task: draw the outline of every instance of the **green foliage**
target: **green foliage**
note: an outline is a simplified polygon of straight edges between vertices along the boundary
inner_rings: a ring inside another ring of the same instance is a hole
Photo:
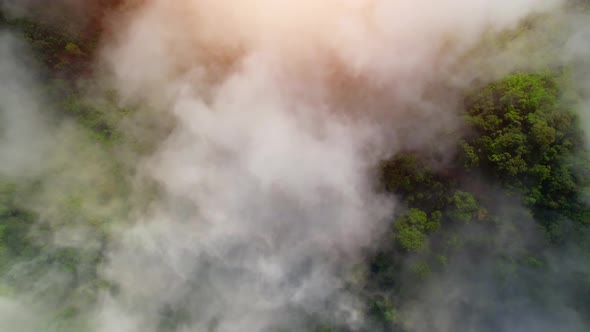
[[[367,294],[367,311],[386,332],[395,329],[401,320],[402,304],[414,298],[420,287],[452,270],[458,264],[469,262],[475,270],[491,261],[490,283],[506,294],[523,289],[539,303],[552,301],[540,295],[543,284],[519,285],[515,280],[537,280],[533,276],[551,273],[543,251],[555,245],[584,252],[590,257],[589,230],[590,212],[585,203],[590,201],[590,169],[578,118],[575,112],[576,97],[571,93],[567,73],[563,72],[518,72],[469,93],[466,98],[465,121],[472,131],[460,144],[460,153],[454,164],[435,170],[424,156],[408,152],[399,154],[380,163],[382,189],[400,199],[407,208],[407,212],[395,219],[380,250],[367,259],[366,276],[358,277]],[[85,166],[96,164],[103,172],[98,179],[86,179],[93,188],[57,188],[63,193],[52,204],[47,223],[39,222],[39,217],[18,204],[19,189],[9,179],[0,183],[0,293],[5,294],[29,288],[50,273],[60,274],[65,282],[52,284],[43,291],[56,307],[55,314],[47,328],[51,331],[83,331],[87,329],[81,318],[84,307],[96,303],[98,292],[113,290],[116,286],[100,278],[97,269],[104,260],[104,250],[108,244],[110,216],[123,214],[124,203],[103,214],[96,206],[108,206],[126,195],[125,170],[121,164],[111,159],[110,148],[128,138],[119,125],[132,111],[119,107],[114,92],[88,98],[94,83],[83,79],[90,73],[89,63],[97,42],[91,38],[72,34],[29,19],[2,19],[2,24],[23,35],[34,52],[36,61],[46,69],[43,76],[48,98],[59,116],[75,121],[82,129],[81,141],[71,145],[81,157],[90,160]],[[515,216],[499,211],[493,197],[485,197],[492,190],[500,192],[495,196],[520,197],[547,234],[550,243],[540,243],[534,248],[527,247],[521,221],[530,217],[525,213]],[[57,225],[65,229],[85,225],[103,241],[85,250],[53,243],[50,238]],[[178,330],[192,318],[183,307],[170,306],[160,309],[157,329],[164,331]],[[568,277],[580,292],[572,303],[587,309],[590,284],[582,274]],[[527,26],[543,19],[538,17],[530,22],[524,21],[519,29],[505,33],[499,42],[504,44],[526,32]],[[507,235],[518,250],[511,252],[492,240]],[[310,323],[312,331],[337,331],[336,324]],[[8,272],[20,261],[25,272],[16,277]],[[51,171],[55,176],[65,167],[58,165]],[[39,195],[40,185],[26,194]],[[485,177],[487,185],[472,185]],[[216,329],[216,322],[211,322],[211,330]]]
[[[590,215],[586,202],[590,202],[590,167],[579,121],[575,112],[576,97],[571,93],[571,86],[565,73],[537,72],[533,73],[516,73],[468,94],[466,101],[465,121],[471,130],[461,143],[458,156],[454,163],[441,170],[435,170],[428,166],[428,160],[416,154],[402,153],[380,164],[382,189],[401,199],[409,210],[394,221],[389,239],[390,249],[373,257],[369,279],[376,291],[388,290],[386,297],[368,297],[378,321],[387,324],[386,308],[414,300],[421,286],[468,261],[475,266],[479,264],[490,269],[489,284],[498,290],[500,299],[514,296],[515,289],[524,294],[518,295],[549,307],[551,301],[540,280],[551,273],[542,253],[557,247],[571,247],[590,253],[587,237]],[[526,239],[533,231],[527,223],[533,218],[547,234],[548,243],[540,241],[530,248]],[[514,203],[514,209],[505,212],[497,208],[507,200]],[[524,286],[520,282],[528,279],[537,281]],[[510,238],[509,243],[497,242]]]
[[[546,224],[550,222],[552,212],[564,214],[572,218],[581,210],[585,209],[579,198],[583,188],[587,186],[588,180],[577,175],[572,163],[576,156],[584,156],[583,138],[579,126],[578,119],[569,100],[561,97],[561,87],[567,78],[554,73],[516,73],[471,94],[468,98],[466,120],[474,130],[475,135],[462,144],[464,165],[470,168],[479,167],[496,179],[510,191],[524,193],[524,203],[532,207],[536,214],[536,218]],[[584,157],[584,168],[588,168],[587,158]]]
[[[394,238],[403,250],[411,252],[419,251],[425,249],[427,245],[426,243],[427,235],[436,231],[440,226],[440,220],[441,216],[440,212],[434,213],[429,218],[426,212],[413,208],[395,222],[394,227]]]
[[[97,141],[108,144],[114,144],[121,141],[123,135],[118,127],[121,121],[129,114],[129,110],[117,106],[114,100],[107,98],[96,100],[89,100],[83,96],[82,92],[72,91],[63,96],[58,106],[65,114],[74,117],[81,125],[89,130],[89,134]]]
[[[479,218],[480,212],[480,208],[475,197],[471,194],[467,192],[461,191],[456,191],[453,195],[451,199],[450,209],[447,213],[448,217],[454,221],[465,223],[469,222],[472,220]]]
[[[16,259],[24,257],[30,257],[36,253],[36,248],[29,237],[29,231],[34,221],[34,216],[29,212],[18,207],[15,202],[16,185],[7,181],[0,184],[0,275],[2,271],[2,266],[6,269],[8,264]]]
[[[95,47],[95,42],[90,39],[81,38],[80,36],[74,36],[65,30],[61,30],[56,27],[26,18],[16,18],[18,19],[4,20],[4,23],[9,29],[22,34],[30,46],[37,61],[46,67],[45,74],[49,76],[59,76],[72,77],[88,71],[90,64],[90,57]]]
[[[428,212],[442,209],[448,202],[448,198],[447,194],[452,184],[450,180],[433,172],[429,166],[420,160],[414,155],[407,153],[402,153],[394,158],[381,162],[381,183],[386,191],[400,195],[408,205],[419,208]]]
[[[424,280],[430,276],[432,272],[432,270],[428,263],[424,261],[419,261],[411,265],[410,270],[416,280]]]
[[[532,75],[517,73],[500,82],[492,84],[481,91],[476,92],[468,98],[467,122],[477,131],[478,137],[463,145],[469,162],[478,165],[474,161],[474,152],[488,169],[494,170],[504,181],[511,181],[518,180],[518,176],[527,171],[529,165],[539,161],[538,151],[544,151],[555,142],[555,128],[549,126],[547,121],[549,115],[557,106],[557,91],[554,80],[549,74],[538,74]]]
[[[375,318],[380,321],[390,324],[394,323],[398,321],[398,312],[391,302],[392,301],[386,297],[380,296],[372,302],[370,309],[370,314]]]

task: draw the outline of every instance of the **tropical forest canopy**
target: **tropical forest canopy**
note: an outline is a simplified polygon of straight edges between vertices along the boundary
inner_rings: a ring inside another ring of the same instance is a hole
[[[151,64],[165,75],[113,49],[143,43],[156,54],[162,27],[147,19],[148,34],[129,28],[127,41],[117,35],[117,27],[149,2],[96,1],[83,10],[66,2],[51,10],[32,1],[16,10],[10,1],[2,6],[0,46],[1,102],[0,181],[0,329],[4,331],[123,331],[398,331],[402,332],[449,331],[588,331],[590,327],[590,164],[585,113],[588,109],[584,60],[548,55],[551,61],[512,65],[461,84],[446,84],[452,69],[433,79],[416,69],[407,76],[451,91],[426,100],[440,101],[429,114],[413,110],[425,104],[398,102],[408,81],[372,88],[372,77],[339,72],[325,80],[304,72],[305,84],[286,84],[286,90],[295,92],[293,114],[301,102],[326,85],[338,92],[332,96],[368,111],[375,105],[366,100],[397,95],[378,107],[382,148],[377,159],[355,151],[356,135],[366,129],[354,114],[334,128],[322,124],[345,115],[307,116],[304,110],[292,117],[273,112],[231,113],[218,119],[204,111],[193,116],[198,124],[191,128],[190,110],[201,109],[201,103],[180,103],[177,109],[167,98],[184,95],[185,90],[167,90],[169,78],[191,66],[189,56],[169,67],[157,61]],[[272,108],[276,100],[290,99],[270,86],[233,96],[242,85],[255,86],[270,72],[247,67],[222,90],[225,73],[235,69],[246,46],[231,46],[232,53],[216,52],[218,33],[197,38],[175,35],[165,51],[185,54],[181,45],[198,44],[205,50],[193,52],[202,64],[186,82],[196,80],[201,102],[222,109]],[[574,29],[589,30],[587,2],[563,3],[561,22],[550,12],[524,14],[516,23],[484,36],[461,56],[483,59],[487,48],[520,54],[519,45],[542,54],[567,52],[552,46]],[[104,58],[121,64],[130,82],[119,85],[106,78]],[[138,76],[147,92],[137,98],[124,92]],[[440,109],[447,109],[453,124],[441,132],[429,128],[445,121]],[[460,60],[468,73],[489,71],[475,62]],[[326,136],[299,136],[299,126],[309,126]],[[547,26],[566,32],[542,37]],[[405,139],[390,134],[408,130],[416,134]],[[275,148],[293,157],[283,163]],[[388,122],[388,112],[403,114]],[[324,68],[332,61],[316,60]]]

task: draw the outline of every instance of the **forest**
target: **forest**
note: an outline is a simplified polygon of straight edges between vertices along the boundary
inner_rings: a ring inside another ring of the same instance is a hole
[[[91,1],[78,7],[65,0],[48,7],[31,2],[20,7],[9,1],[0,5],[0,116],[0,283],[0,332],[54,331],[58,332],[327,331],[470,332],[588,331],[590,327],[590,159],[588,121],[590,69],[590,4],[586,1],[567,1],[558,9],[525,13],[512,24],[467,42],[459,37],[436,51],[459,59],[448,67],[442,54],[433,66],[419,64],[407,73],[393,65],[374,68],[371,63],[388,58],[376,56],[358,65],[358,77],[346,72],[347,59],[326,79],[314,69],[333,60],[322,51],[304,53],[283,69],[280,59],[247,57],[239,75],[231,76],[250,46],[276,37],[244,29],[245,43],[235,46],[226,29],[193,37],[158,31],[171,22],[154,20],[162,11],[184,10],[159,4],[153,11],[140,9],[151,1]],[[584,30],[575,48],[579,55],[562,60],[568,46],[563,37]],[[278,55],[316,40],[311,36],[277,48]],[[117,29],[138,11],[146,19],[118,33]],[[329,113],[317,115],[306,110],[341,106],[348,115]],[[290,40],[289,17],[276,31],[278,40]],[[424,87],[423,103],[415,102],[410,79]],[[430,52],[406,51],[413,60],[428,62]],[[394,72],[391,85],[376,86],[387,70]],[[378,109],[374,119],[354,111]],[[515,55],[525,53],[519,61],[498,69]],[[451,72],[458,81],[469,75],[469,83],[451,83]],[[178,26],[185,30],[189,25],[179,13]],[[291,113],[274,112],[275,105],[285,106]],[[221,6],[210,5],[212,21]],[[431,113],[422,110],[429,101],[435,104]],[[364,152],[377,144],[379,153]],[[256,61],[277,64],[268,69]],[[227,110],[210,115],[204,109]],[[248,108],[261,109],[257,112],[239,113]],[[159,58],[162,44],[168,56]],[[180,99],[185,93],[199,98]]]

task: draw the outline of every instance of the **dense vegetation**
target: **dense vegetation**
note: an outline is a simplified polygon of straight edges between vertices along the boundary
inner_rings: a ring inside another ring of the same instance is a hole
[[[114,125],[130,112],[115,105],[112,93],[106,92],[103,96],[90,100],[86,97],[94,86],[89,78],[92,70],[91,62],[96,46],[97,31],[92,27],[78,34],[61,29],[59,24],[26,18],[7,18],[0,11],[0,27],[26,41],[27,45],[17,45],[23,52],[22,61],[39,73],[38,86],[30,87],[42,96],[48,110],[57,110],[51,114],[56,124],[61,120],[72,120],[81,125],[81,131],[66,126],[59,129],[66,136],[72,134],[78,140],[62,148],[80,154],[81,163],[78,167],[99,167],[104,177],[89,179],[96,186],[87,189],[95,191],[90,199],[86,189],[34,178],[24,182],[0,176],[0,296],[27,292],[45,301],[56,309],[52,317],[46,317],[47,325],[43,329],[54,331],[81,331],[83,326],[81,313],[97,300],[98,291],[112,287],[105,281],[98,278],[97,268],[103,261],[109,226],[114,220],[108,220],[101,211],[93,211],[92,205],[96,203],[107,205],[122,197],[128,187],[124,177],[125,167],[120,161],[112,157],[112,145],[122,139]],[[55,243],[55,230],[70,227],[75,228],[81,225],[95,233],[100,242],[89,246],[87,251]],[[44,218],[27,206],[26,200],[42,199],[44,191],[60,190],[64,197],[52,203],[54,209]],[[59,178],[67,168],[59,159],[56,164],[48,164],[45,176]],[[116,210],[123,214],[124,206],[117,206]],[[54,280],[47,280],[48,275],[59,276]],[[39,280],[46,280],[47,284],[39,285]]]
[[[404,330],[397,322],[409,310],[406,304],[425,298],[424,289],[445,285],[440,281],[460,275],[467,284],[484,279],[489,291],[470,290],[491,303],[502,303],[507,321],[514,318],[509,312],[525,302],[528,309],[550,317],[559,310],[554,303],[556,296],[569,305],[590,325],[590,286],[582,267],[561,267],[551,260],[555,253],[576,255],[580,264],[590,264],[590,246],[586,237],[590,220],[588,197],[590,165],[581,124],[576,112],[577,100],[567,67],[537,72],[516,72],[500,80],[466,93],[463,114],[468,131],[457,148],[452,163],[444,165],[432,164],[427,158],[412,152],[398,154],[378,165],[381,190],[391,194],[391,200],[402,200],[404,209],[392,218],[389,233],[384,236],[380,252],[368,254],[363,285],[357,291],[367,301],[367,312],[374,322],[373,331]],[[33,192],[38,184],[17,185],[9,179],[0,179],[0,272],[3,276],[0,292],[12,292],[31,287],[38,271],[49,268],[70,276],[71,283],[44,290],[64,304],[54,322],[59,325],[76,317],[83,307],[95,301],[96,290],[116,287],[98,279],[96,270],[102,259],[102,245],[88,252],[75,252],[68,248],[46,247],[29,239],[30,232],[50,234],[51,225],[34,226],[38,217],[19,203],[17,194]],[[82,125],[88,143],[101,151],[109,151],[112,144],[122,138],[115,125],[132,111],[116,107],[113,95],[92,103],[83,97],[91,69],[90,64],[96,44],[96,33],[73,37],[65,31],[27,19],[3,19],[2,26],[23,35],[35,53],[35,64],[43,69],[44,93],[61,116],[71,118]],[[496,331],[502,326],[495,311],[477,310],[480,304],[448,297],[444,305],[458,307],[466,324],[480,327],[479,331]],[[60,204],[66,223],[83,217],[108,241],[108,223],[99,216],[84,212],[84,204],[74,193]],[[32,261],[27,265],[29,280],[15,279],[8,272],[13,263],[25,259]],[[108,195],[115,197],[124,196],[125,180],[121,174],[120,182],[107,184]],[[175,313],[163,314],[162,331],[172,330]],[[115,160],[106,164],[108,172],[124,172],[124,166]],[[338,329],[319,324],[318,330],[327,331]],[[57,329],[76,331],[75,324]],[[562,282],[567,288],[558,287]]]
[[[589,210],[586,195],[590,167],[579,120],[575,111],[575,100],[567,96],[567,72],[543,72],[527,73],[517,72],[503,79],[471,92],[465,98],[465,120],[471,130],[461,145],[454,163],[440,170],[428,166],[428,162],[410,153],[396,156],[381,165],[383,189],[403,198],[409,209],[397,218],[391,229],[392,246],[375,257],[371,264],[372,290],[390,289],[374,299],[374,315],[381,321],[396,321],[396,303],[405,303],[432,279],[443,278],[445,274],[461,271],[466,281],[482,271],[491,271],[486,280],[499,294],[479,294],[492,303],[499,301],[508,307],[513,300],[531,301],[531,305],[551,315],[553,294],[544,287],[559,279],[546,260],[552,252],[571,250],[585,258],[580,262],[588,263],[587,230]],[[565,295],[586,319],[590,319],[587,299],[590,289],[585,280],[569,280],[579,286]],[[475,320],[488,320],[486,331],[499,330],[490,312],[487,318],[471,313]],[[466,305],[462,320],[471,316]],[[500,243],[503,237],[513,243]],[[530,241],[530,235],[536,233],[535,241]],[[562,271],[566,280],[569,271]]]

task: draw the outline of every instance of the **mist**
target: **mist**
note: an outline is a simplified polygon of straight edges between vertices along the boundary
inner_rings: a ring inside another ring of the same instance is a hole
[[[57,26],[65,14],[79,27],[100,10],[104,31],[91,58],[93,83],[75,82],[89,104],[101,105],[104,114],[117,114],[109,124],[118,139],[111,144],[98,143],[75,118],[59,116],[40,88],[47,83],[26,59],[30,51],[13,31],[0,34],[0,72],[3,78],[0,88],[1,103],[0,175],[14,185],[15,199],[7,203],[33,212],[25,238],[41,248],[38,255],[20,255],[1,278],[24,285],[11,294],[0,293],[0,329],[18,332],[43,330],[103,332],[218,331],[318,331],[324,326],[335,326],[345,331],[378,331],[379,327],[366,313],[366,258],[381,249],[394,217],[409,210],[405,203],[380,189],[377,178],[379,161],[406,151],[418,151],[435,170],[444,170],[456,156],[460,138],[467,132],[461,111],[465,92],[516,71],[570,65],[577,69],[574,79],[580,91],[579,115],[587,123],[588,86],[587,14],[571,14],[564,2],[555,0],[469,1],[465,0],[425,1],[337,0],[316,1],[246,0],[125,1],[106,10],[93,2],[57,1],[58,15],[33,1],[24,2],[4,1],[1,7],[13,17],[42,17]],[[403,331],[583,331],[586,326],[562,291],[546,292],[554,301],[551,314],[525,301],[524,295],[507,291],[494,278],[494,258],[509,256],[547,241],[525,207],[506,197],[505,193],[483,179],[478,194],[491,197],[506,220],[518,220],[519,230],[508,229],[489,241],[494,247],[480,262],[458,255],[440,278],[426,282],[417,292],[416,301],[399,306]],[[540,252],[552,273],[518,275],[510,285],[526,285],[527,281],[557,288],[573,274],[588,276],[584,257],[568,256],[568,248]],[[69,307],[76,308],[76,320],[46,324]],[[465,238],[486,238],[479,226],[466,226],[461,231]],[[501,35],[517,31],[530,18],[538,18],[530,28],[506,41]],[[80,265],[67,271],[60,267],[70,259]],[[553,27],[559,27],[559,34],[546,34]],[[83,258],[68,258],[78,251]]]

